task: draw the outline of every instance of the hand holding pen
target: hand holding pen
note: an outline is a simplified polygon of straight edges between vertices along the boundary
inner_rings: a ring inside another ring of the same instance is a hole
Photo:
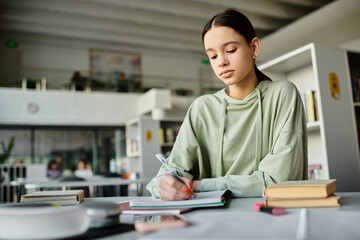
[[[194,198],[196,198],[196,194],[193,192],[192,185],[190,185],[188,186],[183,179],[179,177],[171,167],[167,164],[166,159],[161,155],[163,154],[156,154],[156,156],[158,159],[162,164],[165,167],[169,170],[172,175],[176,180],[184,185],[185,185],[185,193],[192,196]],[[160,188],[160,184],[159,182],[159,186]],[[173,200],[175,200],[174,198]]]

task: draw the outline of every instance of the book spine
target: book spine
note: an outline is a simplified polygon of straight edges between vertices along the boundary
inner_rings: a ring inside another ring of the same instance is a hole
[[[311,90],[307,90],[309,91],[306,91],[306,102],[308,117],[308,122],[310,123],[315,122],[316,119],[315,114],[314,100],[312,91]]]
[[[316,91],[312,91],[314,102],[315,117],[315,121],[319,121],[319,117],[318,106],[318,92]]]
[[[174,143],[174,132],[172,128],[167,128],[166,131],[166,142],[170,143]]]
[[[164,130],[165,129],[161,128],[159,130],[159,141],[160,145],[164,144],[165,142]]]
[[[357,79],[353,77],[351,77],[351,84],[352,90],[353,102],[358,102],[359,96],[359,91],[357,85],[358,87],[357,80]]]
[[[127,149],[127,153],[130,155],[135,154],[139,154],[140,150],[139,143],[140,145],[140,138],[138,137],[136,138],[132,138],[127,140],[126,145]]]

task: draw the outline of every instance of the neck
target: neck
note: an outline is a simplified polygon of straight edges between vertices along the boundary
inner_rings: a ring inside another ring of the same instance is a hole
[[[232,85],[229,85],[229,96],[235,99],[242,100],[248,96],[257,86],[259,82],[256,77],[255,74],[254,76],[248,79],[249,80],[241,81],[240,83]]]

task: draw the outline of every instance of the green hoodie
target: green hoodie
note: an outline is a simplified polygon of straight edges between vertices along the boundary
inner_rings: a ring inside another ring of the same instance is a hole
[[[239,100],[229,97],[225,89],[213,94],[205,95],[196,99],[189,108],[180,130],[172,151],[167,161],[172,168],[181,176],[194,180],[201,180],[201,191],[210,191],[228,189],[237,197],[256,197],[261,196],[265,186],[288,180],[298,180],[307,179],[307,130],[303,105],[296,87],[290,81],[262,81],[245,99]],[[158,190],[158,183],[165,174],[169,174],[166,168],[161,167],[158,173],[146,187],[155,197],[159,197]]]

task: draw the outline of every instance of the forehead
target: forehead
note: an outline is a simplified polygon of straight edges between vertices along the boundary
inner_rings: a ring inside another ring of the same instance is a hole
[[[245,41],[245,39],[243,36],[233,29],[229,27],[221,26],[214,26],[205,34],[204,39],[204,45],[205,49],[207,49],[211,48],[212,49],[221,46],[226,43],[229,42],[237,42],[241,43]]]

